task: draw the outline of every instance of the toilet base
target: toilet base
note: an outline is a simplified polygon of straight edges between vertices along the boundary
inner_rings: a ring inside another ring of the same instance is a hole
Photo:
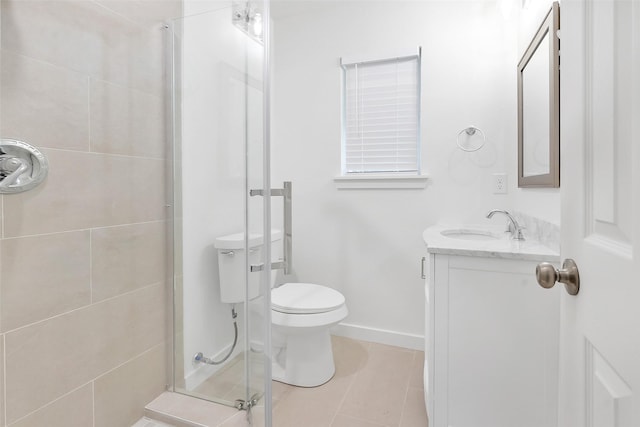
[[[311,329],[303,328],[298,332],[289,330],[287,335],[282,334],[275,326],[273,331],[274,339],[272,374],[273,380],[292,385],[303,387],[315,387],[323,384],[330,380],[335,374],[335,366],[333,357],[331,339],[328,328],[315,328]]]

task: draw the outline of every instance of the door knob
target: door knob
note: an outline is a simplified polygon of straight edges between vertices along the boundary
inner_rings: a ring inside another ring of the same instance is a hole
[[[553,287],[556,281],[564,283],[567,291],[570,295],[577,295],[579,291],[580,285],[579,272],[575,261],[571,259],[566,259],[564,262],[561,270],[556,269],[551,263],[543,262],[537,265],[536,270],[536,278],[539,284],[544,288],[549,288]]]

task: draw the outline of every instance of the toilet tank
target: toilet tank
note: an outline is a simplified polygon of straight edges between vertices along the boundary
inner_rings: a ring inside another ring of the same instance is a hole
[[[214,246],[217,250],[221,301],[225,303],[239,303],[245,301],[245,271],[248,276],[248,282],[249,300],[259,296],[260,286],[260,274],[256,272],[252,273],[245,264],[245,236],[243,232],[216,238]],[[249,251],[249,265],[256,265],[263,262],[262,246],[264,241],[263,235],[250,233],[248,241]],[[282,247],[282,231],[273,229],[271,234],[272,246],[272,260],[281,259]],[[275,280],[275,271],[271,271],[272,287]]]

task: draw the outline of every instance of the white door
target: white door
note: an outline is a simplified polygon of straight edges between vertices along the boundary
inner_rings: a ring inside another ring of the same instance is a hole
[[[561,9],[561,130],[562,258],[574,258],[580,271],[581,288],[577,297],[563,293],[561,308],[561,330],[559,427],[595,427],[640,426],[640,0],[564,0]]]

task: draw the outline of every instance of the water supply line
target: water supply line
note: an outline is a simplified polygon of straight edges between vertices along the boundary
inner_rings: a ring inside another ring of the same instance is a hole
[[[193,359],[195,363],[203,363],[211,365],[219,365],[227,361],[232,354],[236,346],[238,338],[238,328],[236,319],[237,317],[237,313],[235,309],[235,304],[231,304],[231,313],[233,322],[234,332],[234,340],[230,350],[221,360],[215,360],[204,356],[202,352],[198,352]]]

